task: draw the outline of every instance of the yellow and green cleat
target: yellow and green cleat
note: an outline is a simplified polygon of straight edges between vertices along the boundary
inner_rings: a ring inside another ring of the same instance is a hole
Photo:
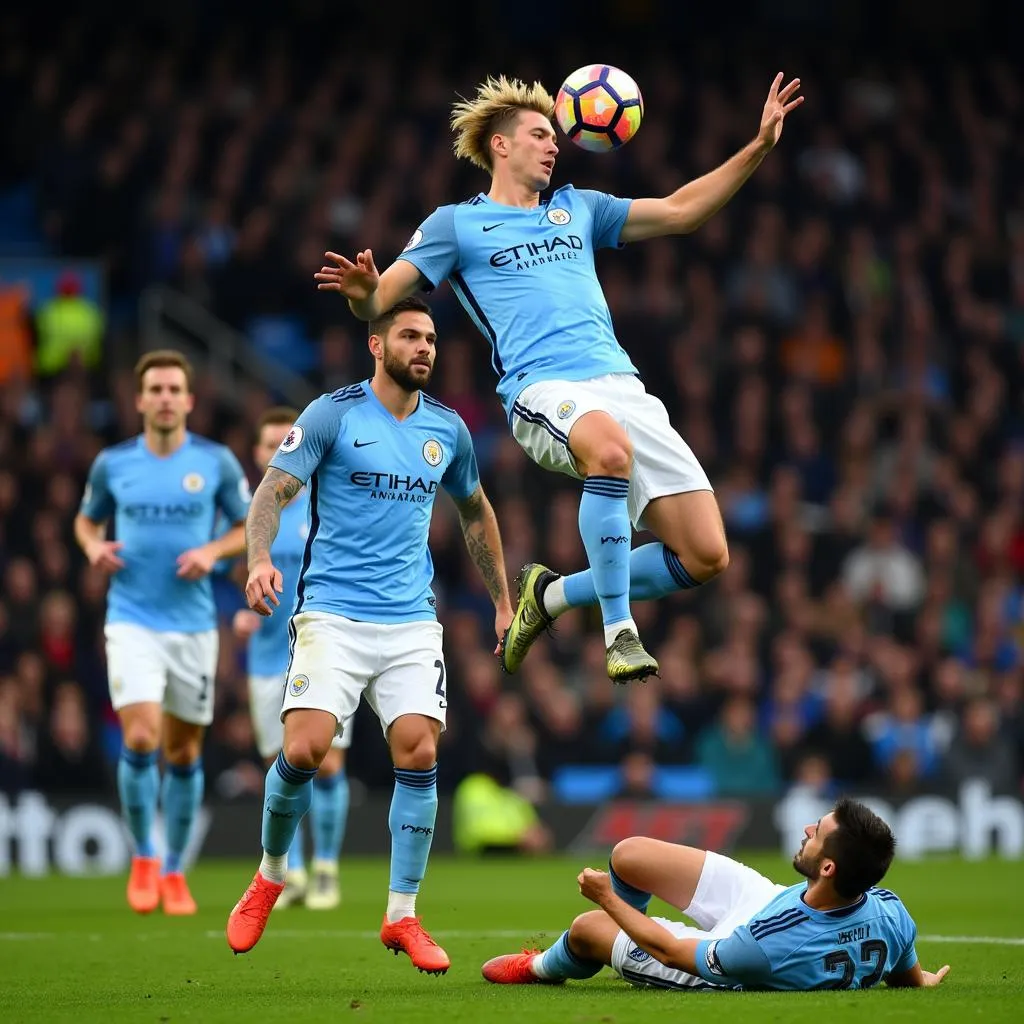
[[[503,670],[510,674],[518,671],[528,651],[537,638],[550,627],[554,620],[544,608],[542,597],[545,587],[559,575],[540,563],[529,563],[523,567],[517,580],[519,587],[518,603],[515,615],[504,635],[500,659]]]
[[[642,680],[652,675],[658,676],[659,664],[646,650],[635,633],[627,628],[618,633],[613,642],[606,650],[606,660],[608,677],[616,684],[624,684],[634,680]]]

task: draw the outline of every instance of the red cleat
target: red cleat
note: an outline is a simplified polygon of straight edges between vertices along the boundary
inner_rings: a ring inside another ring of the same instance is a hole
[[[126,894],[130,908],[139,914],[147,914],[156,910],[160,902],[159,874],[160,870],[160,859],[153,857],[133,856]]]
[[[395,922],[388,922],[385,915],[380,934],[381,942],[397,956],[399,952],[405,952],[420,972],[432,974],[445,974],[449,968],[450,960],[446,953],[430,936],[423,928],[419,917],[407,917]]]
[[[484,978],[491,983],[500,984],[559,984],[560,980],[541,979],[534,974],[531,967],[533,961],[541,952],[535,949],[513,954],[506,954],[491,959],[482,966],[481,971]]]
[[[236,954],[248,952],[259,940],[262,935],[273,907],[284,888],[284,883],[276,883],[266,879],[258,871],[253,880],[229,916],[226,932],[229,945]]]
[[[171,916],[184,916],[197,914],[197,906],[190,892],[183,874],[179,872],[162,876],[160,880],[160,895],[164,913]]]

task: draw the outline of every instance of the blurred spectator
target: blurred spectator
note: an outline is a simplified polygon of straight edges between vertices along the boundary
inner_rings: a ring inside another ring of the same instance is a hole
[[[106,763],[100,745],[90,724],[81,688],[72,680],[59,683],[54,692],[48,725],[41,733],[33,784],[44,791],[59,794],[109,794],[112,790],[114,777],[110,766]]]
[[[32,332],[28,290],[24,285],[0,283],[0,386],[11,382],[28,380],[32,372]]]
[[[945,770],[948,781],[955,786],[972,779],[986,780],[996,792],[1013,793],[1019,788],[1019,779],[1013,751],[1006,739],[999,734],[999,721],[996,707],[990,699],[979,698],[968,703],[964,710],[961,726],[946,755]]]
[[[56,295],[40,304],[36,314],[37,349],[36,358],[36,370],[41,377],[51,378],[73,364],[92,371],[100,365],[105,327],[105,315],[96,302],[82,294],[81,279],[69,270],[58,280]]]
[[[720,796],[773,796],[779,791],[780,777],[775,754],[769,742],[757,732],[755,712],[752,702],[745,698],[735,697],[726,702],[717,723],[704,731],[697,741],[697,762],[713,776],[716,794]]]

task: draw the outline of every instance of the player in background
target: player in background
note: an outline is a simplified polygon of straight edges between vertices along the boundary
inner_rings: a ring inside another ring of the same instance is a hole
[[[489,982],[510,984],[549,983],[593,977],[607,964],[634,985],[683,990],[712,986],[739,989],[806,990],[870,988],[884,980],[891,987],[937,986],[949,971],[948,964],[934,974],[921,969],[915,947],[916,926],[902,902],[889,890],[876,888],[891,864],[896,842],[888,825],[862,804],[844,797],[819,822],[808,825],[792,866],[808,881],[788,887],[774,884],[754,870],[720,854],[643,837],[626,839],[614,847],[607,872],[585,869],[578,877],[580,892],[602,909],[581,914],[549,950],[499,956],[483,964],[482,973]],[[697,921],[698,927],[645,915],[653,894]]]
[[[127,890],[128,905],[141,914],[161,906],[167,914],[192,914],[197,910],[182,871],[182,859],[203,795],[202,743],[205,727],[212,722],[218,649],[216,610],[209,574],[216,561],[244,551],[244,521],[250,498],[248,484],[238,461],[228,448],[186,431],[186,420],[194,405],[193,370],[181,352],[160,349],[143,355],[136,365],[137,407],[143,422],[142,434],[101,451],[92,465],[74,529],[76,539],[91,565],[110,576],[105,631],[110,698],[121,724],[123,746],[117,770],[118,792],[135,848]],[[161,869],[151,831],[159,801],[166,824],[166,856]],[[232,527],[213,540],[218,511]],[[162,751],[164,767],[162,782],[158,762]],[[113,521],[113,537],[108,537],[108,522]]]
[[[435,331],[428,305],[410,296],[370,324],[369,347],[376,363],[373,378],[320,397],[305,409],[281,445],[255,494],[246,525],[249,571],[246,595],[250,608],[264,615],[280,613],[281,575],[270,556],[282,509],[308,481],[311,525],[290,628],[292,654],[283,709],[284,747],[267,776],[262,829],[263,857],[257,874],[227,921],[227,942],[237,954],[253,948],[284,885],[287,854],[299,821],[309,807],[311,784],[339,728],[349,720],[363,694],[381,722],[394,764],[395,786],[390,812],[391,868],[387,907],[380,935],[385,947],[406,953],[421,972],[445,973],[450,958],[427,934],[416,915],[416,897],[426,869],[436,815],[437,743],[445,722],[447,699],[441,625],[436,620],[428,530],[436,491],[442,486],[456,502],[466,545],[495,605],[495,627],[499,642],[512,617],[498,524],[480,484],[470,433],[459,415],[420,390],[430,381],[435,355]]]
[[[282,574],[284,589],[279,613],[265,618],[246,608],[237,612],[232,623],[235,634],[247,641],[249,703],[258,751],[269,769],[282,749],[283,731],[280,715],[289,662],[288,620],[294,604],[300,568],[308,534],[308,491],[304,487],[281,510],[280,527],[270,553],[276,566]],[[341,900],[338,865],[349,805],[349,788],[344,769],[345,750],[351,743],[350,727],[330,745],[313,783],[309,816],[314,844],[311,885],[305,869],[301,826],[297,831],[288,853],[286,886],[276,905],[278,909],[303,901],[308,909],[323,910],[336,908]],[[298,418],[297,410],[277,406],[264,412],[258,421],[253,456],[262,474]]]
[[[599,603],[603,616],[609,678],[620,683],[658,673],[657,661],[641,646],[629,600],[647,600],[701,585],[727,567],[728,553],[723,521],[706,474],[673,426],[661,401],[646,392],[629,357],[617,341],[593,261],[596,249],[693,231],[727,203],[780,139],[785,116],[801,103],[798,79],[784,86],[781,72],[772,83],[755,138],[719,167],[662,198],[625,199],[564,185],[543,201],[539,194],[550,186],[558,149],[552,118],[555,102],[542,85],[492,77],[479,87],[475,98],[454,106],[455,153],[491,174],[490,189],[460,204],[440,207],[422,222],[397,260],[380,275],[368,248],[351,260],[328,251],[330,264],[314,275],[319,288],[344,294],[355,316],[370,321],[412,291],[448,280],[463,307],[491,345],[499,395],[515,438],[537,465],[584,480],[578,523],[590,569],[563,578],[541,565],[526,565],[520,577],[519,605],[502,652],[504,669],[516,671],[536,637],[568,607]],[[631,524],[650,530],[660,541],[630,551]]]

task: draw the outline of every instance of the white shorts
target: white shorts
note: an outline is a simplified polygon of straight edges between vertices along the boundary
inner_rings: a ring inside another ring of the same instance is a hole
[[[287,672],[271,676],[250,675],[248,679],[250,712],[258,751],[261,757],[265,759],[275,756],[283,748],[283,727],[281,713],[288,676]],[[347,750],[352,743],[352,729],[350,721],[345,723],[342,735],[335,737],[331,747]]]
[[[727,936],[739,926],[746,923],[770,902],[785,886],[774,883],[753,869],[723,855],[708,851],[692,903],[688,908],[680,908],[697,923],[698,927],[659,917],[652,918],[677,937],[702,940]],[[623,979],[635,985],[663,988],[692,988],[708,986],[708,982],[696,975],[666,967],[634,943],[625,932],[620,931],[613,945],[611,965]]]
[[[650,501],[665,495],[712,489],[708,477],[691,450],[671,424],[666,408],[657,397],[650,395],[636,376],[619,373],[581,381],[542,381],[527,387],[518,396],[513,406],[512,435],[531,459],[542,467],[581,479],[568,446],[569,433],[580,416],[593,411],[605,411],[624,428],[633,446],[633,464],[628,495],[630,520],[638,527],[644,510]]]
[[[131,623],[117,622],[105,625],[107,672],[112,706],[116,711],[134,703],[160,703],[165,711],[184,722],[207,727],[212,722],[214,707],[214,686],[218,659],[219,637],[216,629],[198,633],[160,632]]]
[[[433,620],[385,624],[357,621],[335,614],[314,611],[297,613],[291,620],[292,656],[281,716],[292,709],[307,708],[328,711],[337,719],[339,736],[355,711],[362,694],[379,719],[385,736],[390,725],[404,714],[418,714],[435,719],[445,726],[447,701],[441,625]]]

